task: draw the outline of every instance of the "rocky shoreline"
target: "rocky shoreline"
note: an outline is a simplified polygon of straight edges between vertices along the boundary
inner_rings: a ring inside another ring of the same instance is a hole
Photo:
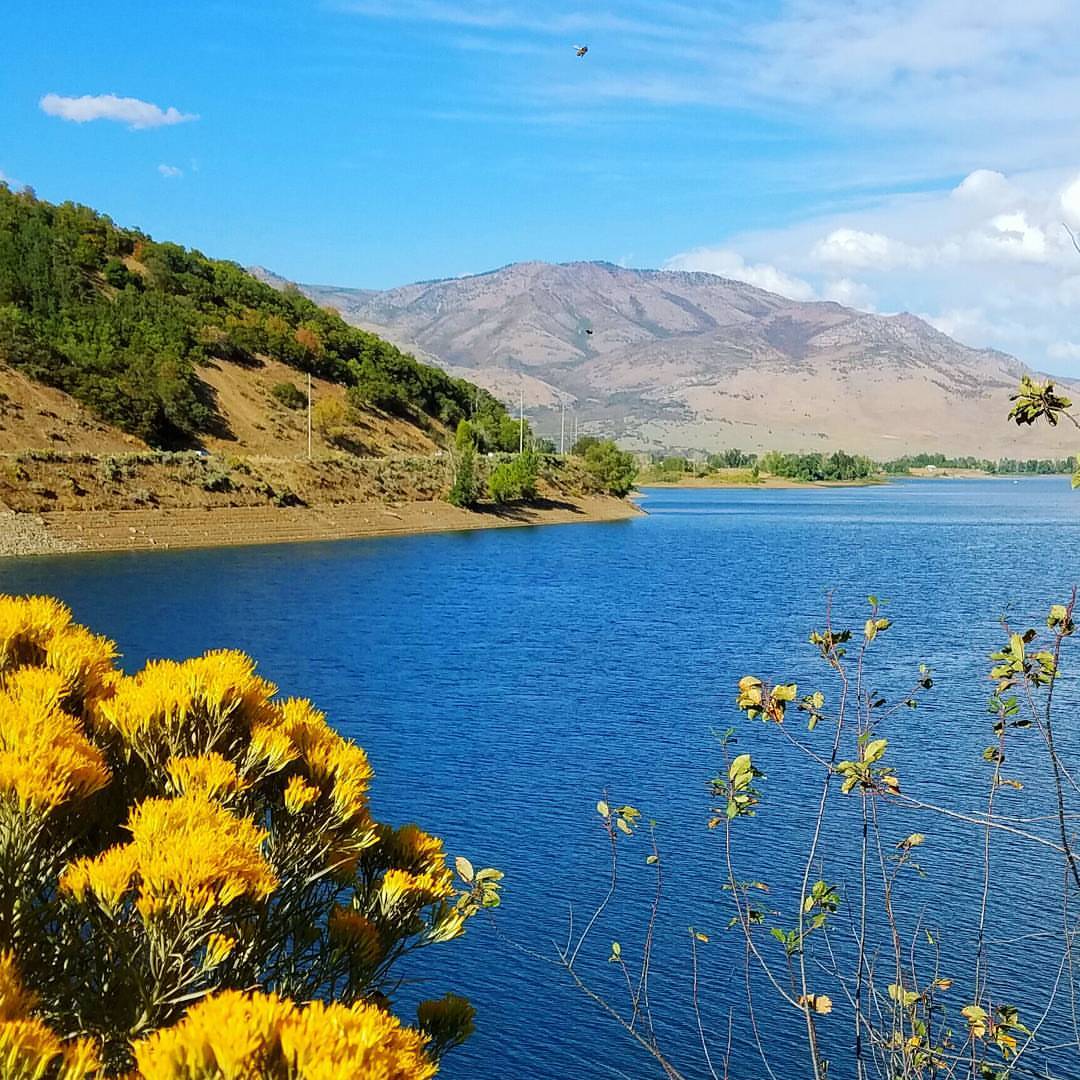
[[[363,502],[316,507],[205,507],[122,510],[67,510],[40,514],[0,511],[0,558],[86,552],[154,550],[339,540],[451,531],[626,520],[642,513],[632,502],[608,496],[569,496],[542,500],[530,505],[487,506],[471,512],[434,499],[395,503]]]

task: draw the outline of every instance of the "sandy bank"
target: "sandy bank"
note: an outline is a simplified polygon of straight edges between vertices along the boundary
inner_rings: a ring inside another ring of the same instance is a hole
[[[429,500],[396,503],[366,502],[317,507],[233,507],[60,511],[39,514],[0,514],[0,555],[54,554],[60,552],[156,550],[346,539],[479,529],[625,520],[641,513],[632,503],[604,495],[543,500],[532,506],[491,507],[472,513],[439,501]]]

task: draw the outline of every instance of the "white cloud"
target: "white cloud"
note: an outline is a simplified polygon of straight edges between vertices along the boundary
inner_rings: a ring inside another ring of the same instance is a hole
[[[169,179],[174,178],[178,178],[183,176],[183,170],[178,167],[168,164],[162,163],[157,166],[157,170],[161,176]]]
[[[39,106],[46,114],[77,123],[84,123],[97,120],[108,120],[127,124],[132,130],[137,130],[177,124],[197,120],[198,115],[185,113],[171,106],[164,110],[155,104],[131,97],[121,97],[111,94],[68,97],[49,92],[40,99]]]
[[[873,290],[864,284],[847,277],[833,279],[826,282],[821,293],[822,298],[846,306],[866,311],[873,311],[876,307],[876,295]]]
[[[921,317],[941,332],[963,342],[977,340],[985,336],[988,328],[985,313],[979,308],[958,308],[948,309],[936,314],[923,313]]]
[[[916,265],[923,260],[918,251],[881,233],[844,227],[833,230],[814,247],[814,257],[821,262],[843,267],[888,269],[899,265]]]
[[[1061,208],[1068,222],[1073,225],[1080,224],[1080,174],[1065,187],[1060,196],[1060,202]]]
[[[955,198],[976,201],[983,203],[996,203],[1008,199],[1014,190],[1007,179],[1001,172],[985,169],[977,169],[966,176],[963,181],[953,189],[952,194]]]
[[[775,266],[766,263],[748,264],[743,257],[733,250],[720,248],[699,248],[673,257],[665,265],[665,269],[676,270],[699,271],[746,282],[768,291],[796,300],[810,300],[815,298],[815,290],[808,282],[783,272]]]
[[[1071,341],[1059,341],[1051,344],[1048,349],[1048,355],[1057,360],[1070,361],[1080,361],[1080,345]]]
[[[1047,235],[1041,227],[1029,223],[1027,216],[1022,210],[998,215],[991,219],[986,233],[975,237],[976,242],[984,241],[989,252],[1019,259],[1038,262],[1046,261],[1048,254]]]
[[[723,252],[718,271],[763,285],[760,271],[766,268],[774,279],[799,282],[797,294],[779,287],[774,290],[803,298],[808,294],[863,309],[917,312],[943,332],[971,346],[1001,348],[1037,368],[1080,377],[1080,355],[1071,348],[1080,322],[1080,256],[1062,225],[1063,211],[1080,197],[1080,168],[1076,167],[1006,175],[983,169],[937,192],[887,196],[874,204],[811,219],[785,227],[727,237],[722,244],[674,256],[668,265],[691,265],[713,270],[701,252]]]

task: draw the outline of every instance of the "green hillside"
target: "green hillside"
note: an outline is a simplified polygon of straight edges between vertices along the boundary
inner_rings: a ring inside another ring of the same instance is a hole
[[[397,414],[426,426],[431,418],[453,429],[461,418],[470,417],[487,449],[517,448],[517,427],[497,400],[472,384],[421,363],[376,336],[352,327],[292,289],[280,291],[260,282],[235,263],[212,259],[173,243],[155,241],[138,230],[121,228],[101,213],[72,203],[49,204],[27,190],[15,192],[0,182],[0,360],[33,379],[67,392],[107,422],[156,446],[188,445],[215,427],[213,398],[199,377],[199,365],[216,360],[253,366],[268,358],[346,386],[350,403]]]

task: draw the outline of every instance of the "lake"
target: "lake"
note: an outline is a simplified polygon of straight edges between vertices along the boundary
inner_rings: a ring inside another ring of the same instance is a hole
[[[890,720],[891,755],[908,791],[977,811],[990,775],[980,751],[990,742],[985,655],[1002,641],[1000,615],[1031,626],[1080,579],[1080,500],[1062,477],[1001,480],[906,481],[879,487],[808,490],[650,490],[643,504],[650,515],[624,522],[289,546],[51,558],[0,563],[3,591],[54,593],[72,606],[78,619],[117,640],[129,670],[156,656],[182,657],[220,646],[244,649],[289,694],[309,696],[368,751],[378,773],[372,802],[377,816],[398,823],[413,819],[445,838],[450,852],[505,871],[505,900],[496,932],[476,919],[464,941],[434,948],[410,968],[428,995],[452,988],[470,997],[479,1010],[477,1035],[443,1066],[449,1080],[642,1077],[659,1075],[652,1063],[568,983],[564,973],[534,957],[566,935],[568,904],[581,914],[605,892],[607,843],[594,806],[604,791],[656,819],[667,893],[658,923],[652,999],[659,1029],[687,1076],[704,1077],[690,1011],[688,925],[710,935],[699,951],[703,1011],[717,1060],[727,1040],[728,1012],[744,1005],[741,937],[724,929],[730,916],[720,835],[708,832],[709,781],[723,762],[715,731],[735,726],[767,776],[764,807],[739,836],[739,872],[774,883],[773,903],[785,903],[809,834],[818,774],[797,765],[775,731],[745,722],[733,706],[737,680],[747,672],[835,691],[806,641],[833,592],[834,624],[862,627],[868,592],[886,598],[894,627],[874,645],[875,684],[890,701],[906,694],[920,660],[933,666],[936,684],[921,707]],[[1060,867],[1000,843],[994,867],[1022,879],[1008,903],[992,899],[993,987],[1021,1002],[1038,970],[1039,942],[1017,952],[1008,943],[1048,919],[1042,902],[1060,894]],[[970,896],[982,872],[952,829],[899,812],[887,835],[901,838],[915,826],[928,834],[916,896],[958,959],[970,955]],[[631,961],[639,954],[649,895],[646,838],[623,843],[627,891],[581,952],[582,973],[606,992],[618,993],[617,969],[606,960],[616,937]],[[797,1017],[758,987],[759,1020],[780,1079],[808,1075]],[[732,1036],[732,1076],[748,1080],[765,1075],[744,1027]],[[838,833],[825,839],[826,877],[851,883],[851,843]],[[1077,682],[1071,677],[1060,687],[1064,749],[1075,761]],[[839,1015],[823,1023],[837,1078],[849,1075],[839,1058],[850,1039]],[[1015,776],[1039,779],[1038,735],[1029,731],[1015,758]],[[1055,1009],[1043,1030],[1061,1040],[1064,1021]]]

